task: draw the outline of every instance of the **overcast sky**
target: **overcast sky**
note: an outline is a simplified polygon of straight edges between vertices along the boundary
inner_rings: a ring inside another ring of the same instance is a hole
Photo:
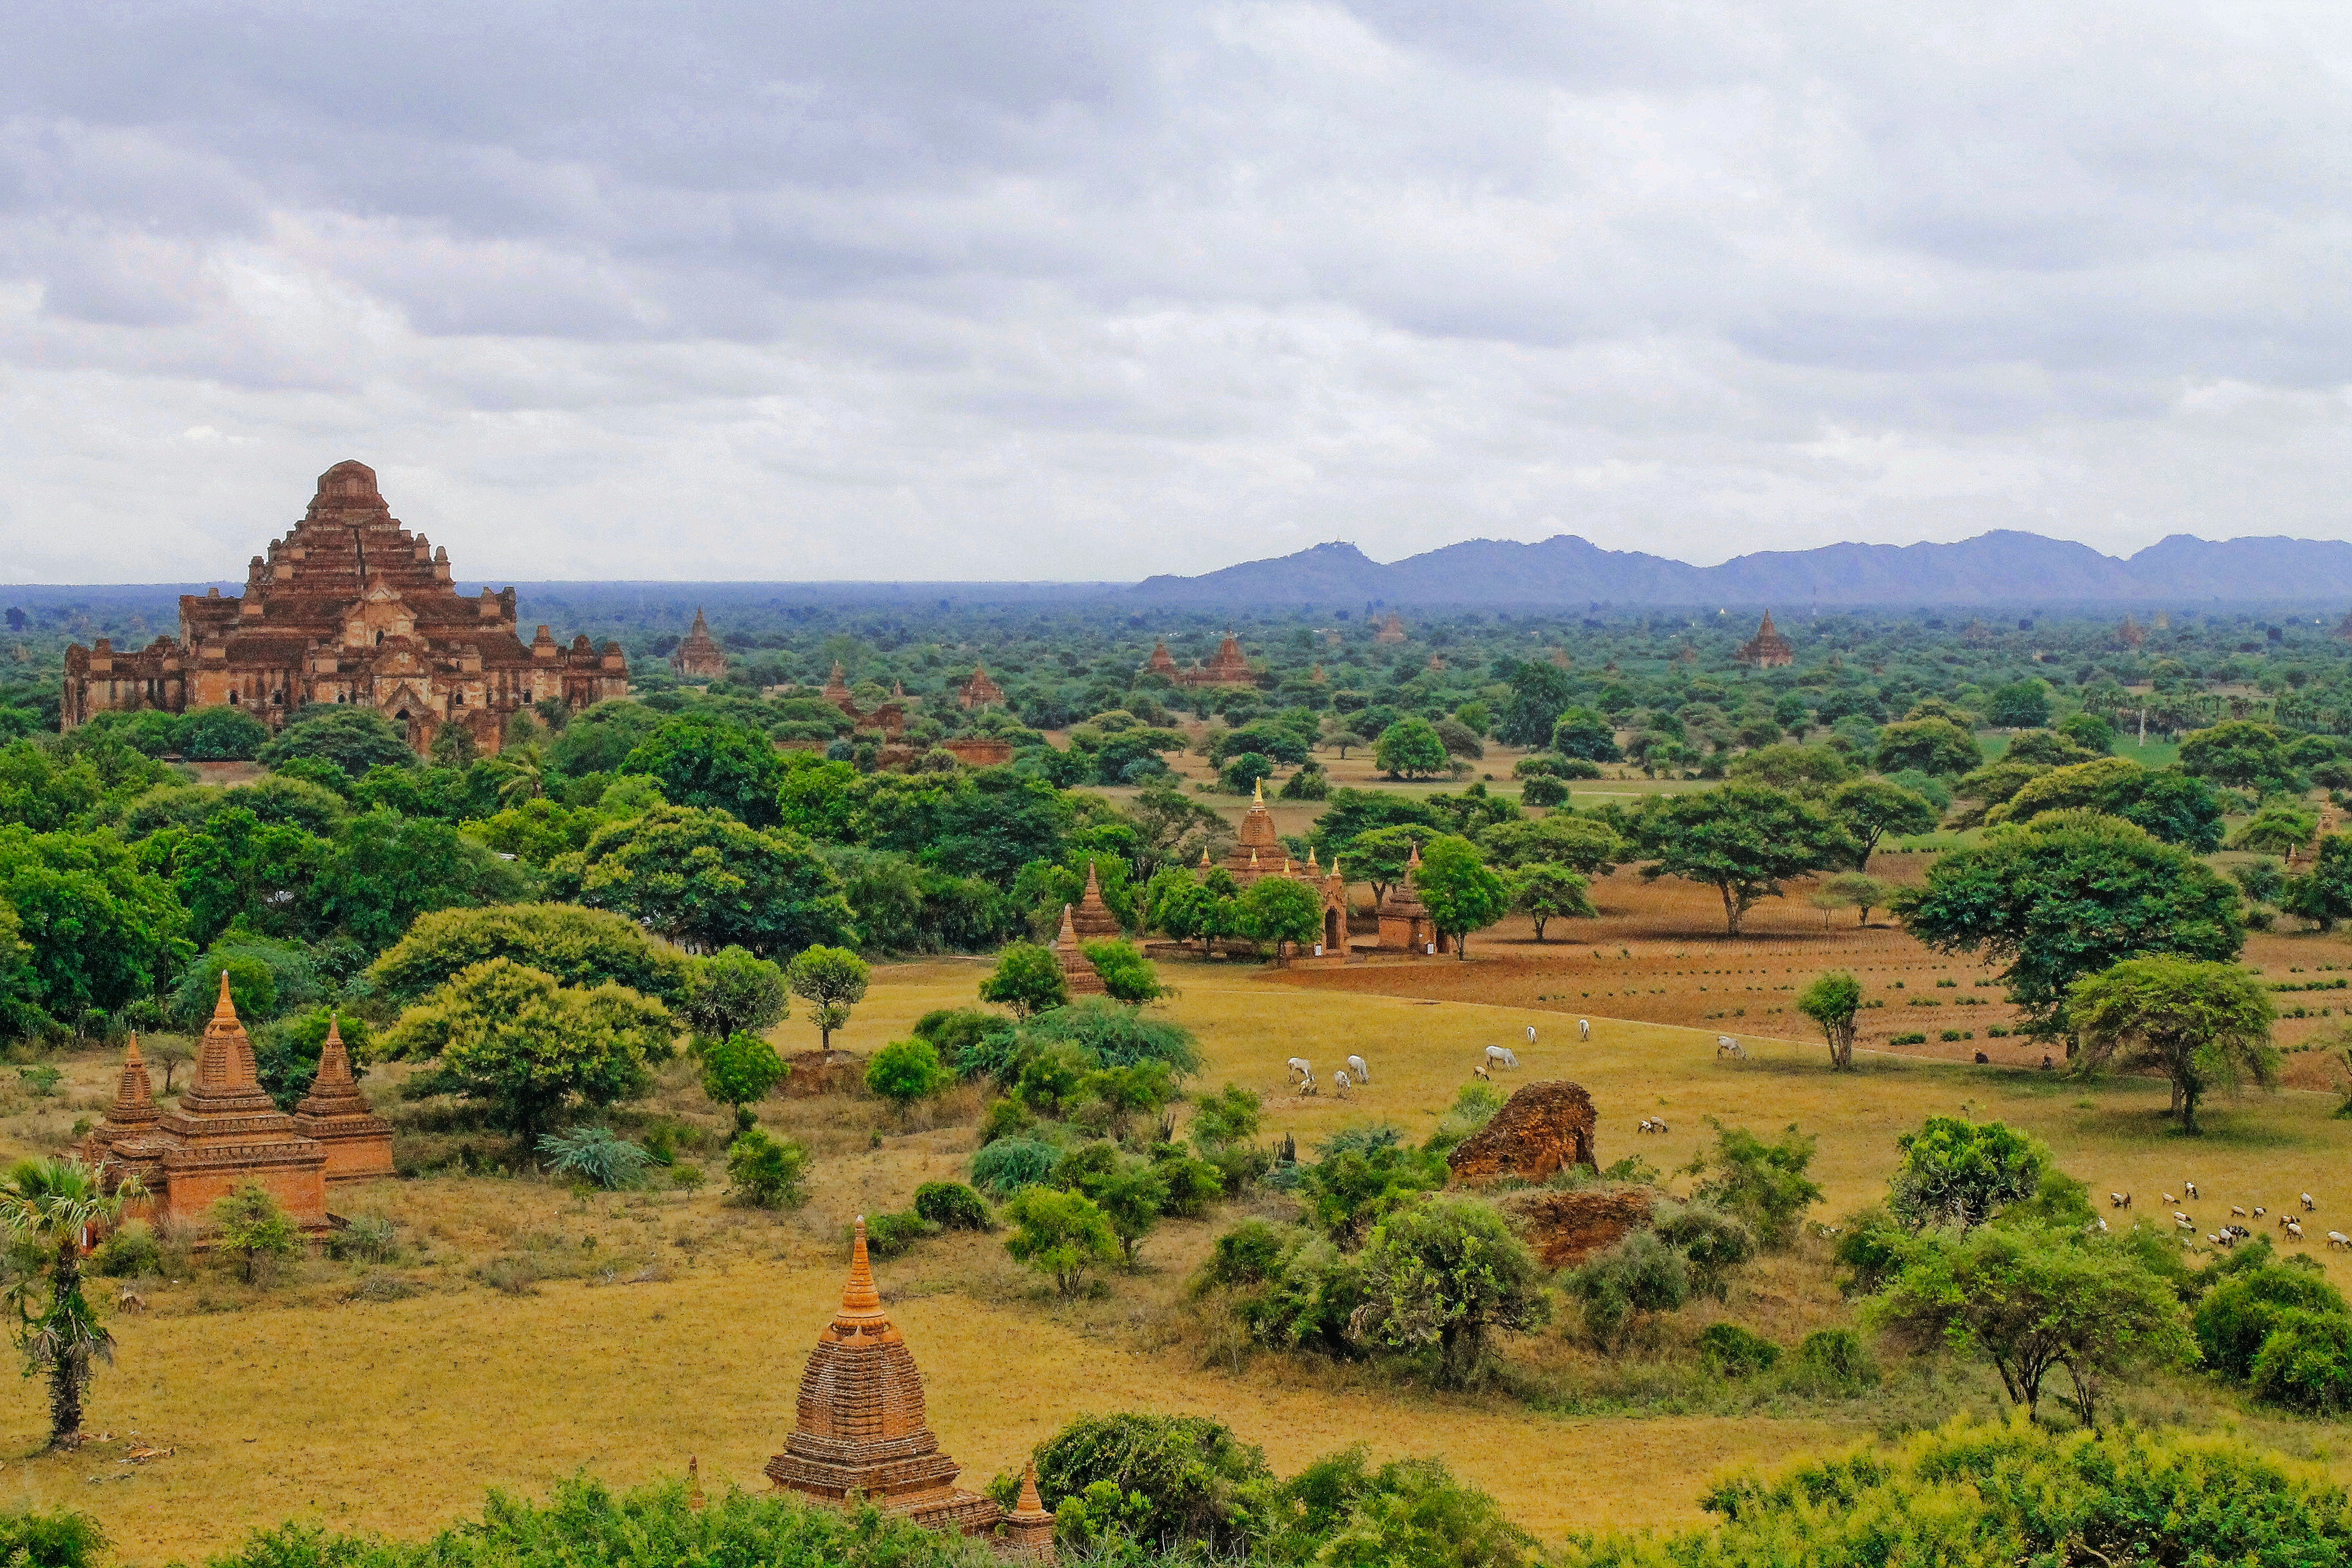
[[[343,457],[375,466],[394,510],[472,578],[1125,578],[1202,570],[1342,537],[1385,561],[1462,539],[1569,533],[1699,562],[1848,539],[1899,542],[2022,527],[2126,552],[2171,532],[2352,537],[2352,9],[2339,3],[1890,5],[1885,0],[1373,0],[1349,5],[793,0],[753,5],[432,0],[186,5],[15,0],[0,44],[0,577],[26,583],[232,578]]]

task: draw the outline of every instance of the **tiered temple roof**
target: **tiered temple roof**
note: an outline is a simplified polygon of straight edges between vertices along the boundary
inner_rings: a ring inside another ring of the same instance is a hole
[[[1088,863],[1087,879],[1081,899],[1074,912],[1073,922],[1076,935],[1083,942],[1123,937],[1124,931],[1117,916],[1109,910],[1101,894],[1096,864],[1090,857]]]
[[[1006,700],[1003,689],[987,674],[982,662],[976,662],[972,674],[959,686],[961,707],[970,710],[1002,704]]]
[[[856,1493],[884,1511],[906,1517],[926,1527],[978,1535],[991,1533],[1009,1521],[996,1502],[953,1485],[961,1468],[928,1426],[922,1376],[902,1336],[884,1309],[871,1272],[863,1216],[856,1222],[849,1274],[837,1310],[806,1362],[797,1394],[794,1429],[764,1470],[778,1487],[838,1504]]]
[[[1388,644],[1400,643],[1407,640],[1407,633],[1397,612],[1391,611],[1384,618],[1374,637],[1375,643]]]
[[[1107,988],[1094,964],[1085,954],[1075,925],[1072,907],[1066,903],[1059,932],[1052,949],[1064,973],[1068,993],[1073,997],[1108,994]]]
[[[1271,874],[1287,859],[1273,818],[1263,798],[1263,781],[1255,786],[1253,802],[1240,823],[1236,842],[1224,858],[1224,867],[1244,888],[1263,876]]]
[[[320,1142],[326,1154],[324,1175],[329,1184],[387,1178],[394,1175],[390,1125],[371,1111],[358,1086],[337,1019],[331,1017],[319,1068],[310,1090],[298,1106],[292,1119],[298,1131]]]

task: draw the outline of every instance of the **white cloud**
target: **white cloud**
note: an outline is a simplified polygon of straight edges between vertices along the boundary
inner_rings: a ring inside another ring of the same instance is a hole
[[[1209,568],[1341,535],[1386,559],[1464,538],[1570,532],[1696,560],[1858,537],[1899,542],[2022,526],[2126,551],[2172,531],[2340,535],[2352,444],[2352,221],[2341,149],[2352,133],[2352,14],[2315,4],[1919,7],[1659,0],[1016,6],[992,0],[644,8],[222,0],[197,7],[36,7],[0,66],[0,523],[14,580],[150,580],[227,574],[299,511],[310,476],[347,455],[376,466],[396,510],[475,577],[1118,577]]]

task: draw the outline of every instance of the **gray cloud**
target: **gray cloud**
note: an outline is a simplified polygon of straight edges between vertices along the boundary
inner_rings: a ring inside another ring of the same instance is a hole
[[[1919,7],[1659,0],[1076,5],[892,3],[736,5],[148,4],[19,6],[0,70],[0,573],[16,580],[148,580],[228,572],[298,511],[311,475],[345,455],[374,463],[398,511],[475,575],[1117,577],[1202,569],[1341,535],[1386,558],[1463,538],[1571,532],[1698,560],[1853,537],[1900,542],[2021,526],[2127,551],[2171,531],[2343,535],[2352,432],[2350,16],[2320,4]]]

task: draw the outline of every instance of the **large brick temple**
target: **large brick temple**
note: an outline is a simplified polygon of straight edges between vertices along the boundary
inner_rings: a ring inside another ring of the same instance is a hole
[[[400,725],[421,753],[447,725],[462,725],[481,754],[498,751],[509,715],[533,703],[554,700],[574,710],[628,694],[625,658],[615,642],[594,649],[583,634],[562,646],[542,625],[528,646],[520,639],[513,588],[466,597],[456,592],[446,551],[405,530],[390,513],[371,468],[346,460],[324,472],[303,519],[250,562],[244,594],[182,596],[180,637],[160,637],[144,649],[116,651],[108,639],[67,650],[60,727],[69,730],[101,712],[240,706],[277,729],[306,703],[371,706]]]
[[[858,1500],[929,1529],[986,1538],[1000,1555],[1049,1563],[1054,1560],[1053,1516],[1041,1507],[1032,1465],[1014,1510],[954,1485],[961,1467],[940,1449],[927,1420],[922,1373],[883,1306],[870,1267],[863,1218],[856,1223],[849,1273],[838,1309],[810,1354],[798,1388],[794,1430],[764,1469],[777,1487],[831,1503]]]

